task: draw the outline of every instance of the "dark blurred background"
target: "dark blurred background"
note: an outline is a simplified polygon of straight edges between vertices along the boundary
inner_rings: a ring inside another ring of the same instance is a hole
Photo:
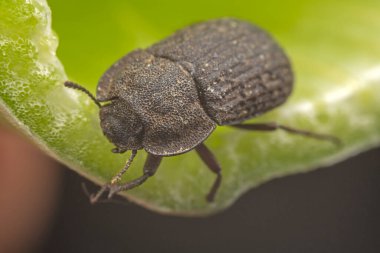
[[[371,150],[331,167],[274,180],[246,193],[230,208],[213,216],[201,218],[187,218],[164,216],[144,209],[125,200],[122,204],[99,204],[92,206],[82,188],[84,182],[93,193],[98,187],[48,157],[12,129],[0,125],[0,253],[74,253],[91,252],[95,253],[114,252],[182,252],[222,252],[346,252],[380,252],[380,207],[379,203],[380,189],[380,148]]]
[[[89,182],[68,169],[60,168],[64,173],[64,186],[58,209],[48,236],[38,252],[72,253],[77,252],[197,252],[313,252],[380,252],[380,207],[379,203],[380,191],[380,149],[375,149],[331,167],[314,171],[309,173],[296,175],[274,180],[248,192],[234,205],[226,211],[207,218],[184,218],[163,216],[144,209],[132,203],[120,204],[99,204],[91,207],[81,187],[83,182],[90,186]],[[94,191],[98,188],[90,187]]]

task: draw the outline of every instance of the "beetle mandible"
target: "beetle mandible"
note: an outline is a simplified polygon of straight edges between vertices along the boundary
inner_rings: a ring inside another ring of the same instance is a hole
[[[203,143],[217,126],[230,126],[247,130],[273,131],[279,129],[306,136],[338,143],[339,139],[333,136],[305,131],[274,123],[242,123],[246,120],[266,112],[284,103],[292,90],[294,77],[288,57],[270,35],[258,27],[247,22],[231,18],[223,18],[196,24],[178,31],[166,39],[146,49],[138,49],[126,55],[110,67],[101,78],[97,87],[96,99],[88,90],[70,81],[65,82],[65,86],[80,90],[88,95],[100,108],[100,122],[104,135],[116,146],[113,153],[122,153],[131,150],[131,155],[123,169],[106,184],[90,199],[92,203],[96,202],[105,191],[109,191],[108,198],[121,191],[128,190],[140,185],[155,173],[163,157],[178,155],[195,149],[208,168],[216,174],[216,178],[206,197],[209,202],[213,201],[222,179],[221,167],[212,153]],[[125,184],[120,184],[121,177],[127,170],[137,153],[142,148],[148,153],[142,176]]]

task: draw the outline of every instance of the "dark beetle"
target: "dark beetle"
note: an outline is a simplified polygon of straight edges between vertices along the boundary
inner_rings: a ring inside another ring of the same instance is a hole
[[[274,123],[252,124],[241,124],[242,122],[272,109],[285,102],[292,90],[293,76],[288,58],[274,40],[263,30],[249,23],[234,19],[218,19],[193,25],[183,29],[166,39],[144,50],[138,49],[128,54],[115,63],[99,80],[96,99],[84,88],[71,82],[64,82],[67,87],[79,89],[91,97],[100,108],[100,121],[104,135],[117,147],[112,151],[119,154],[132,149],[132,154],[123,170],[90,199],[95,203],[104,191],[109,190],[109,198],[115,193],[133,188],[141,184],[156,171],[163,156],[178,155],[195,149],[205,163],[218,176],[207,196],[207,201],[212,201],[221,182],[221,168],[213,155],[203,143],[218,125],[227,125],[249,130],[264,130],[269,131],[279,129],[316,138],[339,142],[335,137],[291,128]],[[148,154],[141,177],[122,185],[118,184],[123,174],[128,168],[139,149],[144,149]]]

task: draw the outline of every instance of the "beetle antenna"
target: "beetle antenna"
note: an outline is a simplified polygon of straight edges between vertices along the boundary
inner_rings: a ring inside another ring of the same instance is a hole
[[[94,101],[96,105],[100,108],[102,107],[101,105],[93,95],[85,88],[81,86],[80,85],[70,81],[65,81],[64,84],[67,87],[79,90],[86,94],[90,99]]]

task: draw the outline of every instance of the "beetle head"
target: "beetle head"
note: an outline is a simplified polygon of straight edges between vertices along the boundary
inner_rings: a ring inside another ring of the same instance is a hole
[[[133,110],[131,109],[126,101],[118,98],[110,99],[108,104],[102,105],[99,100],[94,97],[87,89],[77,84],[67,80],[64,84],[67,87],[79,90],[86,94],[100,109],[99,113],[100,117],[100,124],[104,134],[108,138],[111,143],[115,144],[118,150],[122,151],[142,149],[143,136],[144,130],[142,122]]]
[[[116,145],[119,149],[124,151],[129,150],[135,150],[142,149],[143,136],[144,130],[142,122],[139,118],[128,105],[124,100],[120,99],[116,99],[112,101],[112,102],[101,107],[99,112],[100,118],[100,124],[104,134],[109,140],[111,142]]]

